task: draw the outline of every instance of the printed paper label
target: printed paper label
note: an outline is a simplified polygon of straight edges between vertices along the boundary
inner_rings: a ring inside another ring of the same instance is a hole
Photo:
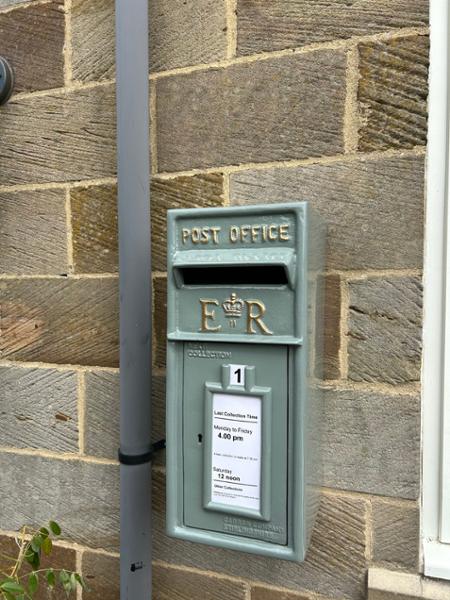
[[[211,497],[212,502],[259,511],[261,502],[261,413],[262,401],[261,397],[217,393],[213,395],[212,450]]]

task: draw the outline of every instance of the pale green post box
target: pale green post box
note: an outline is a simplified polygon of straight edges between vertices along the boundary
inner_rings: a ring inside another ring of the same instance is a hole
[[[171,210],[168,214],[168,340],[167,363],[167,528],[169,535],[193,541],[285,559],[300,561],[304,559],[314,519],[316,490],[320,482],[320,437],[316,426],[320,405],[315,381],[319,375],[321,352],[314,340],[320,340],[322,294],[318,293],[323,254],[324,229],[306,201],[301,203],[213,209]]]

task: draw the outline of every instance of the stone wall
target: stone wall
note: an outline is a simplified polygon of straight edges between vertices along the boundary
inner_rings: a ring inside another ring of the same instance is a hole
[[[151,71],[153,251],[154,315],[154,439],[164,434],[166,208],[310,200],[325,217],[329,229],[327,259],[325,478],[319,515],[307,561],[299,565],[173,540],[164,534],[164,456],[159,457],[154,466],[154,599],[250,600],[361,599],[366,596],[366,572],[369,565],[416,573],[419,568],[421,298],[428,43],[428,6],[426,0],[328,0],[151,0]],[[10,59],[17,72],[16,94],[0,113],[0,544],[8,549],[14,530],[24,523],[56,518],[65,529],[58,560],[69,568],[81,569],[93,590],[82,599],[118,599],[118,297],[114,76],[114,0],[0,0],[0,53]]]

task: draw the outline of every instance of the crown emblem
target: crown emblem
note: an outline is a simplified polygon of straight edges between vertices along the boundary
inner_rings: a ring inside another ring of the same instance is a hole
[[[242,312],[244,306],[244,302],[238,298],[236,293],[232,293],[229,299],[225,300],[222,305],[224,312],[226,317],[233,318],[241,318]]]

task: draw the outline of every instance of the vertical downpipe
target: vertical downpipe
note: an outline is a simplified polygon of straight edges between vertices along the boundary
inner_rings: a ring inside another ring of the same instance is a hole
[[[151,388],[151,280],[149,175],[150,171],[149,118],[148,0],[116,0],[117,132],[120,300],[120,473],[120,600],[151,600],[151,415],[150,410]]]

